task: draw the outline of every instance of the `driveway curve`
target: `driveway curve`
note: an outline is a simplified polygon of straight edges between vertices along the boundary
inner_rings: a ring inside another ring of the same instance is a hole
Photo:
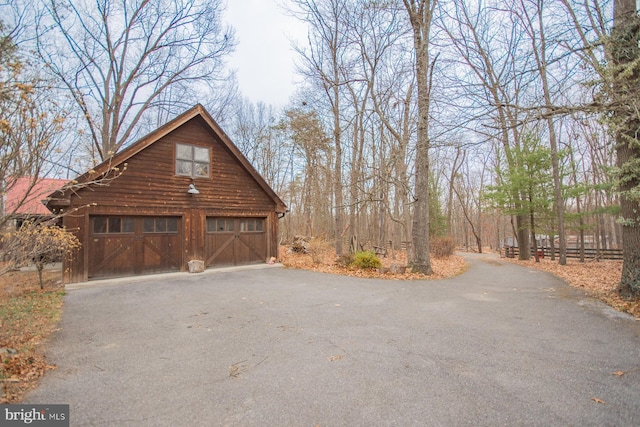
[[[25,403],[70,403],[71,426],[552,426],[640,426],[640,322],[605,306],[547,273],[501,261],[491,255],[465,255],[470,268],[459,277],[438,281],[403,281],[362,279],[271,267],[161,276],[97,283],[68,292],[60,330],[53,336],[48,349],[49,361],[59,367],[46,375],[40,387],[26,396]]]

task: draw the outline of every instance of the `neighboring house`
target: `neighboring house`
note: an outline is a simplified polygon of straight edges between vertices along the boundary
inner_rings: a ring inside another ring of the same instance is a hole
[[[136,142],[106,162],[77,178],[78,185],[74,189],[50,194],[47,206],[55,212],[66,211],[64,226],[79,238],[82,247],[73,258],[64,261],[65,282],[72,283],[90,279],[172,271],[187,271],[189,260],[203,260],[206,267],[258,263],[263,263],[272,257],[278,257],[278,220],[286,213],[286,206],[200,104]],[[124,171],[120,177],[100,183],[99,177],[110,173],[114,168]]]
[[[38,179],[31,177],[20,177],[12,181],[4,196],[2,216],[11,216],[11,222],[6,226],[19,228],[26,219],[41,219],[51,216],[51,212],[47,208],[44,203],[50,193],[60,188],[66,184],[69,180],[53,179],[48,178]]]

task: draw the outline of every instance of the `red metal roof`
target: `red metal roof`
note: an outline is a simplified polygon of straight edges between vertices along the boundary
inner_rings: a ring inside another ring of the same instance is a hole
[[[5,214],[41,215],[47,215],[51,213],[42,202],[53,192],[66,184],[68,180],[46,178],[40,179],[35,183],[29,192],[29,194],[25,199],[25,196],[33,181],[33,178],[27,177],[23,177],[16,180],[14,185],[7,189],[5,196]]]

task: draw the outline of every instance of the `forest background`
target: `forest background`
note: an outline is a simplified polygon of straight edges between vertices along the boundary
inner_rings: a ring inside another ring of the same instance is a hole
[[[622,292],[639,293],[640,243],[637,226],[638,114],[638,21],[635,1],[520,0],[516,1],[288,0],[280,5],[307,26],[307,38],[292,44],[297,56],[298,88],[284,109],[246,99],[226,61],[237,43],[232,28],[226,24],[223,1],[179,0],[169,3],[158,0],[76,0],[30,1],[12,0],[2,3],[2,112],[3,164],[0,178],[23,175],[72,179],[198,102],[202,103],[290,208],[280,225],[282,242],[291,242],[297,234],[330,240],[339,255],[353,247],[405,247],[411,252],[428,251],[419,261],[429,268],[428,246],[438,239],[449,239],[461,249],[479,251],[513,245],[524,248],[546,246],[558,249],[558,263],[566,263],[566,248],[625,249]]]

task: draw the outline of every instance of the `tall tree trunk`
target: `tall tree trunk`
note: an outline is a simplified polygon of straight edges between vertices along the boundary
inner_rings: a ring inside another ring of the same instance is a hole
[[[335,245],[336,255],[339,256],[343,254],[342,236],[344,225],[344,216],[342,176],[342,149],[341,138],[340,115],[340,93],[338,83],[340,81],[339,70],[339,65],[337,61],[337,53],[333,58],[334,81],[333,90],[333,103],[334,127],[333,131],[335,151],[334,176],[334,185],[333,189],[335,205],[334,209],[335,221]]]
[[[467,222],[470,227],[475,240],[478,253],[482,253],[482,245],[481,232],[477,231],[474,225],[471,217],[470,208],[470,204],[469,200],[463,200],[459,192],[456,188],[452,186],[451,188],[455,193],[460,203],[461,209],[464,216]],[[467,233],[465,233],[465,240],[466,248],[468,251],[468,240]],[[467,227],[465,224],[465,231]]]
[[[537,0],[536,3],[537,24],[532,18],[525,2],[521,0],[521,10],[523,18],[526,18],[526,27],[530,37],[533,51],[540,79],[542,85],[543,95],[546,106],[552,106],[551,91],[548,81],[547,68],[547,44],[543,19],[544,0]],[[559,265],[566,265],[566,239],[564,221],[564,202],[562,194],[562,184],[560,176],[558,152],[558,147],[555,125],[552,117],[548,117],[546,121],[549,134],[549,140],[551,156],[552,171],[554,187],[554,199],[558,224],[559,248]]]
[[[585,262],[585,224],[584,217],[582,213],[582,202],[580,194],[576,194],[576,212],[578,216],[579,224],[579,232],[580,254],[580,262]],[[569,150],[570,156],[570,161],[573,178],[574,185],[577,187],[579,183],[578,182],[577,170],[576,165],[573,148]]]
[[[535,262],[539,264],[540,260],[538,252],[537,241],[535,232],[534,211],[532,210],[530,211],[531,231],[531,235],[532,245]]]
[[[622,230],[623,266],[621,281],[617,289],[624,296],[640,296],[640,204],[637,196],[633,195],[640,185],[640,172],[637,165],[640,158],[640,147],[637,136],[640,121],[633,105],[625,105],[637,99],[637,87],[640,80],[640,72],[633,63],[640,57],[640,49],[638,45],[638,36],[640,29],[639,19],[636,12],[636,0],[614,0],[614,22],[609,53],[614,70],[612,85],[613,101],[629,100],[613,110],[617,163],[619,169],[620,211]]]
[[[449,188],[447,208],[447,233],[453,237],[453,225],[452,218],[453,206],[454,186],[457,174],[460,168],[464,162],[466,155],[466,151],[464,151],[458,146],[456,149],[456,153],[451,170],[449,181]],[[459,161],[461,153],[463,158]]]
[[[413,251],[413,257],[410,261],[413,271],[429,275],[432,271],[429,249],[429,159],[430,138],[429,133],[430,83],[430,59],[429,55],[430,33],[432,14],[436,4],[436,0],[403,0],[413,30],[418,104],[418,120],[416,154],[416,172],[414,198],[414,214],[412,231]]]

